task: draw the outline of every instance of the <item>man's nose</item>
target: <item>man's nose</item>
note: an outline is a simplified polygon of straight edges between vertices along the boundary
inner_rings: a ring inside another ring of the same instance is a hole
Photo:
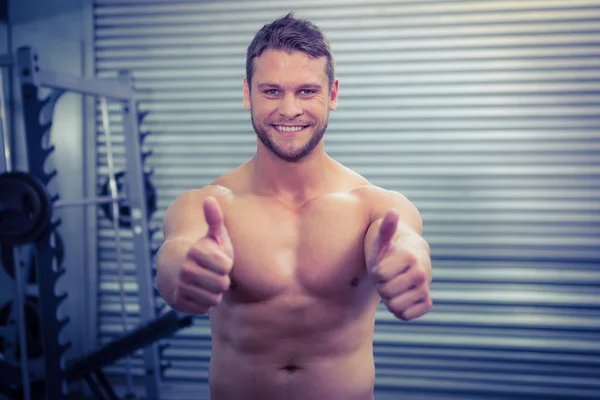
[[[284,117],[291,120],[303,113],[302,107],[300,105],[298,100],[295,96],[290,94],[287,94],[283,96],[278,109],[279,114]]]

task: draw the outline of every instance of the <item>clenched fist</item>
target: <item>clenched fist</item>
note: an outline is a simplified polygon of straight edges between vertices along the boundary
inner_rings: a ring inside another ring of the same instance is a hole
[[[210,197],[205,200],[203,205],[205,218],[208,225],[208,234],[192,245],[187,254],[184,262],[179,271],[174,300],[178,305],[178,309],[182,312],[204,314],[212,307],[220,304],[223,294],[230,288],[230,279],[229,275],[232,269],[234,257],[232,244],[227,230],[225,226],[222,210],[215,198]]]
[[[368,271],[379,294],[389,311],[399,318],[405,321],[417,318],[427,313],[431,309],[432,304],[429,292],[429,286],[431,279],[431,263],[428,243],[415,233],[397,234],[399,218],[398,214],[392,210],[387,213],[383,219],[371,253],[367,255],[367,265]]]

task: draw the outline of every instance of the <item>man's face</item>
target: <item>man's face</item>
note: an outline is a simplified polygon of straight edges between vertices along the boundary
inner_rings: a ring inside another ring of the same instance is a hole
[[[289,54],[283,51],[266,50],[261,56],[254,59],[254,69],[251,92],[246,80],[244,80],[244,107],[251,111],[252,124],[257,135],[266,148],[283,160],[290,162],[300,161],[320,143],[327,126],[329,111],[336,108],[337,102],[338,80],[334,82],[330,91],[326,71],[326,57],[314,59],[302,52],[296,52]]]

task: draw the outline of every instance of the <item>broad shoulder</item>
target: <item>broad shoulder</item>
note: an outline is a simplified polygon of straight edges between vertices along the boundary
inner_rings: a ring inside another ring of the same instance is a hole
[[[163,220],[163,229],[165,234],[176,231],[189,229],[190,225],[197,225],[199,221],[204,221],[204,213],[203,206],[204,200],[209,197],[213,197],[225,208],[231,196],[229,189],[223,186],[214,184],[210,184],[201,188],[188,190],[182,193],[170,204],[165,213]]]
[[[405,195],[393,190],[388,190],[372,184],[370,181],[356,172],[338,163],[339,166],[343,169],[346,181],[351,189],[350,194],[363,204],[368,216],[369,224],[372,224],[382,219],[388,211],[395,209],[399,214],[400,220],[408,225],[419,234],[422,234],[423,224],[419,211],[415,205]]]
[[[423,226],[422,218],[418,209],[405,195],[393,190],[388,190],[369,183],[360,186],[353,190],[352,194],[365,204],[366,209],[369,214],[370,223],[373,223],[383,218],[387,212],[393,209],[399,212],[400,220],[413,228],[418,234],[422,234]]]
[[[231,170],[213,181],[210,186],[218,189],[219,192],[226,196],[227,200],[231,200],[234,197],[239,196],[252,191],[251,184],[252,180],[250,174],[249,162],[248,162]]]
[[[219,203],[225,203],[233,195],[230,189],[222,185],[212,183],[201,188],[187,190],[179,195],[169,208],[190,207],[202,206],[205,199],[209,197],[215,197]]]
[[[228,206],[232,201],[236,194],[240,192],[241,188],[247,180],[242,176],[244,172],[242,168],[238,167],[220,176],[210,183],[200,188],[190,189],[180,194],[171,207],[179,208],[182,207],[187,208],[191,207],[194,208],[198,206],[201,208],[204,201],[207,197],[214,197],[222,207]]]

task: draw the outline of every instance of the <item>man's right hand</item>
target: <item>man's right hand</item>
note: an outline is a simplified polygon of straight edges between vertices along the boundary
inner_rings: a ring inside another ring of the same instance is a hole
[[[205,218],[208,225],[208,234],[192,245],[186,255],[186,259],[180,269],[175,292],[174,301],[178,306],[178,310],[188,313],[206,314],[211,307],[220,304],[223,294],[230,288],[230,279],[229,275],[232,269],[234,257],[232,244],[226,227],[224,223],[223,213],[219,204],[214,197],[207,197],[203,204]]]

